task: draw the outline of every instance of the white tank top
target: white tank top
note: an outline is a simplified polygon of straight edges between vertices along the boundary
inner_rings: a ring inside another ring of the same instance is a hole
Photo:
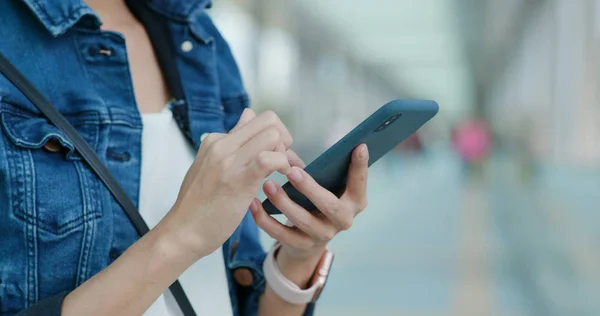
[[[140,212],[150,228],[154,227],[170,209],[175,201],[184,177],[195,158],[195,152],[185,138],[175,121],[170,110],[166,107],[161,113],[143,114],[142,153],[140,197]],[[197,262],[184,273],[179,279],[189,299],[198,315],[232,316],[232,312],[223,258],[222,249],[218,250]],[[170,292],[166,291],[144,314],[144,316],[169,316],[182,315],[175,301]]]

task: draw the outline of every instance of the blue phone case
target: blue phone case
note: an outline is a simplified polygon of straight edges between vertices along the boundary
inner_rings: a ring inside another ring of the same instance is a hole
[[[366,143],[369,149],[369,167],[375,162],[416,131],[437,114],[439,108],[437,102],[422,100],[395,100],[384,105],[306,167],[305,171],[309,174],[322,186],[338,196],[344,191],[346,183],[346,177],[351,158],[352,151],[360,144]],[[318,212],[312,202],[299,192],[288,182],[282,187],[288,195],[295,203],[310,211]],[[281,213],[267,198],[263,203],[266,212],[272,215]]]

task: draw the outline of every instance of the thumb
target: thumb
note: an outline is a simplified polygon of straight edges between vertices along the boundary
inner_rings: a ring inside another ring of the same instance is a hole
[[[344,195],[358,204],[366,200],[366,192],[368,172],[369,152],[366,144],[361,144],[354,150],[348,172],[346,188]]]

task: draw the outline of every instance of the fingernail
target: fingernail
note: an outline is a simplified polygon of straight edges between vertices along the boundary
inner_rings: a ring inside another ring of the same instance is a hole
[[[362,148],[359,153],[359,158],[362,160],[367,160],[368,158],[368,149],[366,143]]]
[[[288,173],[287,177],[290,181],[294,182],[298,182],[302,180],[302,175],[300,171],[296,167],[292,167],[290,172]]]
[[[269,195],[273,195],[276,193],[277,189],[276,185],[271,181],[267,181],[265,184],[265,193]]]

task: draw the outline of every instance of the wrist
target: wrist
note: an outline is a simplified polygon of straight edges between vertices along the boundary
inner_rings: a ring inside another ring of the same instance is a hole
[[[303,257],[303,261],[293,257],[289,257],[285,251],[281,253],[282,255],[279,260],[284,268],[286,268],[286,275],[279,266],[276,256],[282,248],[280,243],[276,243],[269,251],[263,265],[264,275],[268,285],[267,292],[267,296],[272,296],[271,292],[276,295],[283,301],[293,305],[304,306],[308,303],[317,301],[326,283],[327,279],[332,263],[334,255],[328,249],[323,249],[316,265],[312,264],[313,260],[312,257]],[[307,271],[314,270],[309,274],[310,278],[306,277]]]
[[[309,253],[304,253],[298,256],[297,252],[284,245],[282,245],[275,258],[280,271],[287,279],[293,282],[302,289],[307,288],[312,277],[316,269],[325,248],[323,247]]]
[[[156,248],[163,256],[169,260],[192,262],[195,262],[205,256],[203,250],[198,246],[203,244],[199,239],[191,234],[186,233],[185,225],[178,225],[174,216],[167,215],[152,231],[155,231],[158,236],[156,243]]]

